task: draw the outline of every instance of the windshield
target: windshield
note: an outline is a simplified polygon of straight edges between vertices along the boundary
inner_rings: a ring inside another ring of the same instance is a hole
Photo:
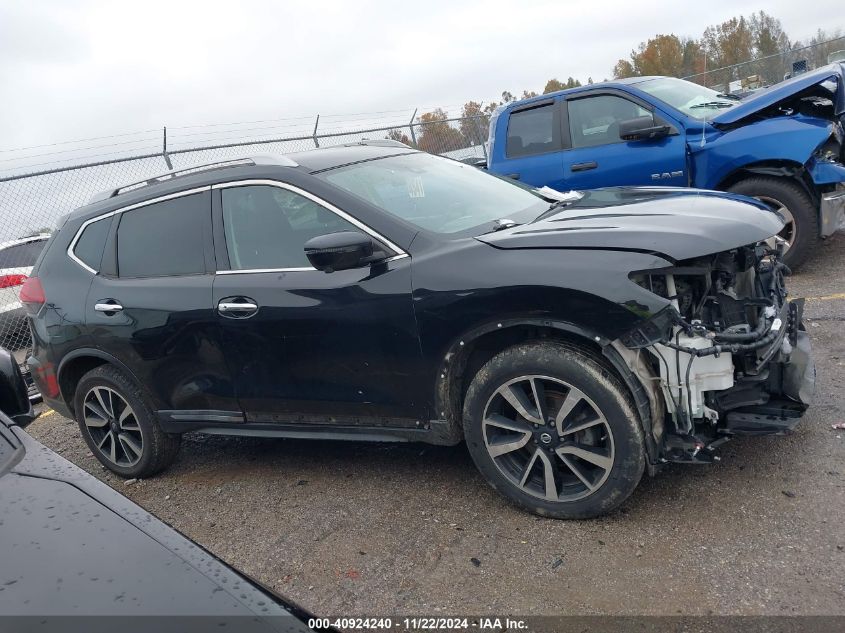
[[[501,219],[509,219],[516,223],[522,223],[532,220],[548,208],[548,202],[541,197],[504,179],[494,177],[478,168],[458,162],[424,153],[407,153],[354,164],[326,171],[317,175],[335,185],[400,218],[429,231],[446,234],[460,233],[472,228],[484,226],[485,232],[492,229],[487,225]]]
[[[691,117],[702,120],[710,118],[720,111],[734,106],[738,101],[709,88],[677,78],[664,77],[644,81],[636,84],[636,87],[656,98],[670,105]]]

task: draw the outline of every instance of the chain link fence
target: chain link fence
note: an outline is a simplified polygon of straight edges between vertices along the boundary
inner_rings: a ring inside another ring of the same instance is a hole
[[[320,130],[320,116],[316,118],[312,132],[256,137],[262,128],[247,128],[185,133],[168,147],[167,129],[162,129],[158,151],[131,149],[139,145],[130,133],[110,138],[98,146],[80,148],[93,151],[87,159],[72,149],[32,154],[28,159],[64,155],[51,168],[32,171],[51,163],[25,164],[27,159],[0,157],[0,345],[12,351],[23,368],[31,343],[28,325],[18,298],[20,288],[60,216],[87,203],[96,192],[150,179],[173,170],[263,154],[288,154],[311,149],[378,139],[395,140],[424,151],[468,162],[485,161],[489,114],[449,118],[441,108],[432,108],[418,118],[416,109],[406,123],[385,124],[370,117],[366,123],[339,120]],[[794,48],[741,63],[705,71],[683,78],[726,92],[743,92],[778,83],[788,76],[802,73],[834,61],[845,61],[845,37],[834,38],[808,46]],[[192,143],[197,137],[219,137],[223,140]],[[289,127],[302,124],[286,124],[273,129]],[[118,146],[130,149],[112,150]]]
[[[706,86],[725,93],[741,93],[776,84],[787,78],[818,68],[835,61],[845,61],[845,35],[809,45],[786,49],[775,53],[739,63],[703,71],[683,78]]]
[[[32,171],[22,167],[7,168],[6,173],[0,172],[0,345],[11,351],[24,370],[31,343],[28,324],[18,297],[21,287],[59,217],[87,203],[95,193],[155,177],[171,171],[216,162],[264,154],[283,154],[368,140],[396,140],[425,151],[464,161],[485,160],[488,118],[483,115],[459,118],[440,118],[430,121],[416,120],[416,113],[407,124],[320,133],[316,124],[312,134],[213,144],[168,150],[165,129],[160,151]]]

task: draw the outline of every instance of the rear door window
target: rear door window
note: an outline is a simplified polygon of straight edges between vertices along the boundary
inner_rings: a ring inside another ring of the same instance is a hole
[[[117,253],[118,273],[119,277],[154,277],[205,273],[204,237],[203,233],[205,224],[210,217],[210,195],[206,193],[197,193],[148,205],[122,213],[117,230]]]
[[[511,114],[508,121],[506,154],[510,158],[538,154],[558,149],[557,137],[555,133],[554,116],[554,103],[550,103],[536,107],[517,111]]]

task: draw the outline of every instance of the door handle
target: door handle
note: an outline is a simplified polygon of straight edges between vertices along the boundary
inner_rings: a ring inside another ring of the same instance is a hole
[[[246,297],[228,297],[220,300],[217,306],[217,310],[220,315],[232,318],[245,318],[254,314],[258,311],[259,307],[253,300]]]
[[[251,303],[222,302],[218,304],[218,309],[220,313],[231,312],[256,312],[258,308],[257,304]]]
[[[95,303],[94,308],[95,311],[106,313],[113,312],[119,312],[123,310],[123,306],[111,299],[108,299],[101,302]]]
[[[510,173],[512,174],[507,174],[506,177],[516,180],[520,180],[521,176],[519,173]]]
[[[598,166],[597,162],[593,161],[587,161],[589,162],[576,163],[571,165],[571,172],[577,172],[591,170],[597,168]]]

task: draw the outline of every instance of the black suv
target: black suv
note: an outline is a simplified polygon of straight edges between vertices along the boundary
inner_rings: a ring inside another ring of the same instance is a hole
[[[526,188],[458,162],[415,151],[396,142],[367,142],[271,159],[249,159],[197,168],[108,192],[62,219],[20,296],[30,312],[35,348],[30,368],[48,404],[77,420],[90,449],[111,470],[126,477],[147,477],[173,461],[183,432],[447,444],[465,440],[476,464],[489,483],[532,512],[555,517],[591,517],[614,508],[634,490],[642,474],[667,461],[708,462],[715,446],[736,433],[784,433],[793,427],[809,402],[814,376],[808,339],[801,325],[801,303],[787,301],[778,247],[772,239],[783,227],[782,217],[747,198],[685,189],[612,189],[570,194]]]

